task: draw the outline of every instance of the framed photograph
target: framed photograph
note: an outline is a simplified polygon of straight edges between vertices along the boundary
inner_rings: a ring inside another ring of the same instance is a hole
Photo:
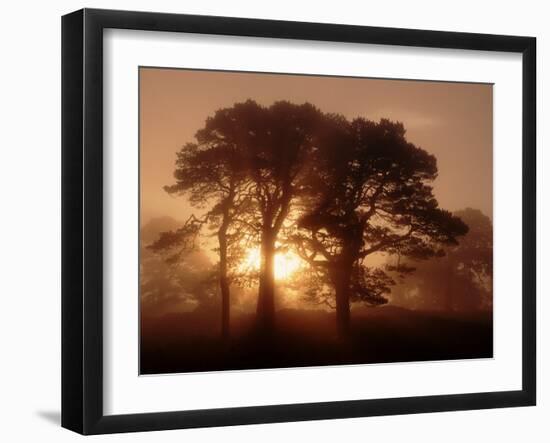
[[[535,38],[233,18],[83,9],[62,18],[62,285],[62,426],[83,434],[93,434],[536,405],[536,331]]]

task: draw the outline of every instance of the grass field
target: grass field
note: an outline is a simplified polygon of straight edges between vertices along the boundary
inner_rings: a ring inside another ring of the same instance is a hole
[[[140,368],[141,374],[171,373],[335,365],[483,358],[491,358],[493,354],[492,313],[467,314],[415,311],[389,306],[374,308],[360,308],[352,310],[352,331],[348,341],[337,340],[335,314],[320,310],[281,310],[277,312],[276,331],[269,337],[260,337],[254,327],[255,316],[251,313],[232,313],[231,326],[231,338],[224,343],[219,337],[219,316],[217,312],[204,310],[177,314],[169,314],[159,317],[142,317],[141,327]]]

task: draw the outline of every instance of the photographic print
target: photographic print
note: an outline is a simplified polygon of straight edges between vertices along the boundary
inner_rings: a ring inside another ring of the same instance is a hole
[[[139,67],[140,182],[140,374],[150,374],[489,358],[493,356],[493,88],[491,84]]]

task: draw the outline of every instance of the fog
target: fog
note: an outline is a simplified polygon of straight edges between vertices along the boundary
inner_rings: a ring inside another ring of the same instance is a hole
[[[492,357],[492,85],[140,68],[140,265],[141,373],[151,373]]]

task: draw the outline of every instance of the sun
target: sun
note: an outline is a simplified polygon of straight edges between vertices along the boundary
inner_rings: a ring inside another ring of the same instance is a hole
[[[279,253],[275,255],[275,263],[274,270],[275,278],[279,280],[283,280],[291,278],[303,265],[303,261],[295,254],[291,252],[286,252],[284,253]]]
[[[303,267],[303,262],[301,258],[291,251],[289,251],[282,253],[278,253],[275,255],[274,274],[276,280],[289,280],[299,269]],[[260,250],[255,248],[248,251],[241,267],[242,270],[250,269],[259,270],[261,265],[261,257]]]

